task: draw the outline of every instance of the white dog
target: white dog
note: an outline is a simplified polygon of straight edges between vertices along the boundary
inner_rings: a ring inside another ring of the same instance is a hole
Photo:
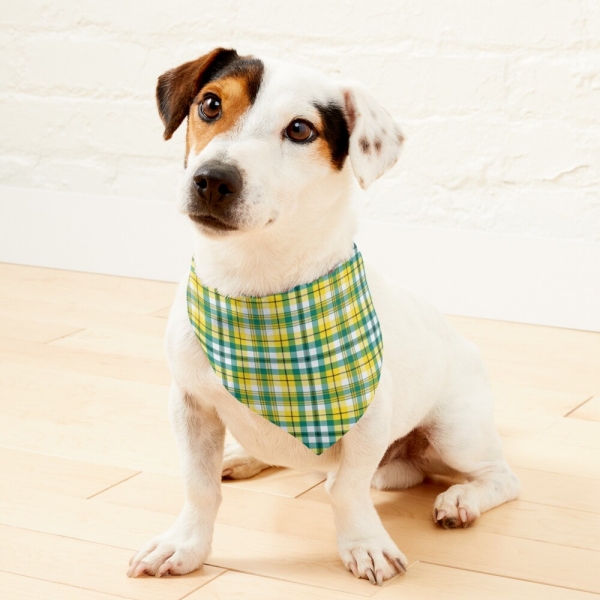
[[[220,477],[247,478],[272,465],[327,471],[327,488],[332,501],[340,557],[350,571],[377,584],[405,570],[408,561],[385,530],[372,503],[368,488],[397,489],[419,484],[427,473],[460,473],[465,480],[436,497],[432,518],[443,527],[467,527],[483,512],[517,497],[520,485],[504,459],[500,438],[493,425],[492,398],[487,375],[477,348],[454,332],[436,311],[368,271],[368,282],[385,341],[379,382],[367,412],[335,444],[319,454],[239,401],[227,390],[209,362],[189,319],[186,296],[187,276],[180,287],[169,319],[166,342],[173,381],[170,394],[170,414],[183,462],[186,502],[173,527],[147,544],[132,559],[128,574],[184,574],[199,568],[210,554],[214,522],[221,499]],[[397,125],[373,97],[358,85],[335,82],[315,71],[274,60],[241,57],[233,50],[219,49],[161,75],[156,91],[167,140],[188,116],[185,170],[178,206],[194,223],[195,271],[201,283],[228,297],[261,297],[282,293],[326,275],[353,256],[356,221],[348,199],[352,173],[365,189],[396,162],[403,140]],[[226,426],[240,444],[223,450]]]

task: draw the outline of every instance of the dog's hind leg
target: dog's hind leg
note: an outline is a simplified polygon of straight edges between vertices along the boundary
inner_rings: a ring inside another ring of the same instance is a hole
[[[433,508],[433,520],[444,528],[467,527],[483,512],[516,498],[520,490],[520,484],[517,478],[511,471],[504,457],[500,437],[493,425],[491,393],[486,390],[480,390],[476,396],[459,401],[455,411],[445,413],[443,420],[434,427],[430,439],[431,444],[439,454],[443,462],[454,470],[465,475],[467,482],[451,486],[448,490],[438,495]],[[483,405],[489,407],[489,411],[477,409]],[[481,397],[485,393],[489,398]]]
[[[382,490],[394,490],[405,489],[417,485],[423,481],[424,475],[422,471],[413,463],[407,460],[401,459],[395,459],[378,468],[371,481],[371,487]]]
[[[467,483],[453,485],[446,492],[439,494],[434,504],[433,513],[434,521],[446,529],[460,527],[467,527],[474,522],[481,513],[516,498],[520,489],[520,484],[515,475],[511,473],[506,464],[498,463],[493,468],[487,467],[484,471],[476,475],[470,474],[473,479]]]
[[[429,442],[423,429],[417,427],[407,435],[394,441],[387,449],[371,482],[372,487],[378,489],[404,489],[422,483],[424,476],[423,470],[419,466],[422,458],[429,446]]]
[[[222,478],[239,479],[244,479],[252,477],[271,466],[250,455],[246,451],[236,440],[226,444],[223,457],[222,474]]]

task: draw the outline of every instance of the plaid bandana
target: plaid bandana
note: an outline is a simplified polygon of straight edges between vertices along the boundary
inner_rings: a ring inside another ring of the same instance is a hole
[[[328,274],[310,283],[298,286],[284,293],[260,297],[229,298],[220,294],[216,289],[203,286],[196,277],[194,260],[189,277],[187,292],[188,316],[213,369],[229,392],[249,408],[297,438],[315,453],[320,454],[342,437],[367,409],[373,397],[380,377],[383,345],[379,322],[370,295],[361,254],[356,247],[353,256]]]

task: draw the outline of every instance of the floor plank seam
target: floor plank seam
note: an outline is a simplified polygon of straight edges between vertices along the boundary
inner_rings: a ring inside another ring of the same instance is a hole
[[[525,540],[541,544],[549,545],[554,547],[565,548],[572,548],[582,550],[586,552],[594,552],[600,556],[600,549],[595,549],[550,541],[533,537],[523,537],[494,531],[484,530],[479,530],[483,533],[493,536],[501,536],[505,538],[520,540]],[[477,526],[476,524],[471,528],[475,530]],[[591,514],[599,514],[597,513],[588,513]]]
[[[179,598],[178,600],[183,600],[200,589],[213,582],[222,576],[229,571],[229,569],[225,569],[221,567],[216,567],[222,569],[222,571],[216,575],[216,576],[202,584],[193,590],[192,590]]]
[[[109,548],[113,548],[117,550],[126,550],[130,552],[137,552],[139,548],[131,546],[116,545],[110,543],[95,541],[85,538],[72,536],[59,533],[54,533],[21,525],[14,525],[7,523],[0,523],[4,527],[8,527],[15,530],[20,530],[40,534],[46,536],[56,537],[92,545],[105,547]]]
[[[522,469],[532,471],[539,473],[561,476],[570,476],[575,477],[579,479],[583,479],[593,481],[598,481],[598,477],[596,476],[583,475],[579,474],[571,475],[564,472],[556,471],[551,471],[540,468],[533,469],[526,467],[520,466],[514,458],[510,462],[511,466],[518,469]],[[593,451],[593,449],[587,447],[581,446],[569,445],[565,444],[563,445],[569,448],[575,448],[581,450]]]
[[[592,400],[594,396],[590,396],[590,397],[584,400],[583,402],[572,409],[564,415],[563,414],[563,418],[567,417],[583,406],[591,400]]]
[[[297,499],[301,497],[305,494],[309,492],[320,485],[325,481],[326,481],[326,477],[325,476],[322,480],[296,495],[297,496],[293,496],[294,499]]]
[[[17,573],[3,569],[0,569],[0,572],[5,573],[16,576],[26,579],[32,579],[37,581],[41,581],[47,583],[51,583],[63,586],[95,593],[99,594],[103,593],[109,596],[117,598],[122,598],[126,600],[132,600],[131,596],[124,596],[120,594],[112,592],[101,592],[97,590],[92,588],[88,588],[50,579],[46,579],[41,577],[37,577],[32,575],[24,575],[20,573]]]
[[[462,571],[476,573],[488,576],[499,577],[506,579],[520,581],[524,581],[529,583],[567,590],[579,591],[585,593],[598,595],[598,593],[589,589],[578,587],[571,587],[554,583],[550,583],[546,581],[540,581],[523,577],[505,575],[498,573],[470,568],[462,568],[428,560],[422,560],[421,563]]]
[[[587,514],[596,515],[600,515],[600,506],[598,510],[592,510],[584,508],[576,508],[576,507],[545,503],[538,500],[535,501],[525,500],[519,498],[515,499],[520,502],[532,505],[537,505],[545,507],[555,508],[560,509],[577,512],[582,512]]]
[[[289,583],[301,585],[322,590],[332,591],[338,593],[345,593],[349,595],[362,596],[366,598],[371,598],[377,593],[369,594],[365,594],[361,591],[353,592],[349,592],[332,587],[325,587],[322,585],[318,585],[308,582],[300,582],[296,580],[259,573],[228,567],[224,567],[208,562],[205,565],[228,570],[228,571],[275,581],[280,581],[285,583]],[[348,571],[349,578],[354,576]]]
[[[91,495],[86,498],[88,500],[94,498],[103,493],[141,474],[144,471],[138,471],[119,481]]]
[[[10,450],[29,454],[48,457],[61,460],[79,463],[83,463],[97,467],[104,468],[110,468],[130,471],[133,469],[130,468],[102,462],[97,462],[85,459],[78,458],[34,450],[29,449],[14,445],[0,444],[0,449]],[[164,476],[164,473],[149,471],[146,472]],[[144,471],[137,471],[137,472],[127,478],[130,478]]]
[[[58,337],[47,341],[43,342],[43,346],[71,336],[82,332],[86,330],[86,328],[81,328],[64,335]]]
[[[527,471],[535,473],[539,473],[555,475],[562,477],[572,477],[578,479],[583,479],[587,480],[598,481],[598,477],[594,476],[590,476],[577,474],[566,474],[563,472],[547,471],[543,469],[538,468],[524,467],[514,464],[515,462],[514,460],[510,463],[515,468],[523,471]]]

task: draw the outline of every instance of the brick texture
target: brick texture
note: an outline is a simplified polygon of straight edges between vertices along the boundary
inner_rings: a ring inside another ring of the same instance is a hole
[[[365,193],[358,191],[366,217],[398,222],[600,241],[600,3],[595,0],[421,0],[373,0],[369,2],[306,0],[301,3],[260,0],[249,2],[192,3],[188,1],[126,0],[31,0],[13,3],[0,17],[0,184],[167,200],[175,193],[182,168],[183,132],[178,132],[170,143],[164,143],[153,95],[157,75],[218,45],[236,47],[240,52],[272,55],[318,67],[334,75],[361,79],[399,119],[408,138],[403,157],[394,170]]]

